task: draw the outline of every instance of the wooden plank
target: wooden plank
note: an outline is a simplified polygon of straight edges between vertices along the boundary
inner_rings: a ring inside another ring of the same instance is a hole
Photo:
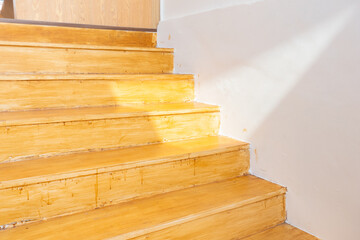
[[[0,225],[32,221],[107,206],[137,198],[182,189],[193,186],[233,178],[246,173],[249,168],[249,152],[246,144],[213,137],[209,139],[192,140],[172,144],[168,143],[122,150],[89,154],[79,154],[83,156],[67,156],[55,159],[44,159],[5,164],[5,169],[1,170],[2,185],[6,184],[7,188],[0,190],[1,207],[0,212]],[[13,173],[17,173],[17,179],[5,181],[2,179],[15,177]],[[61,174],[55,174],[51,171],[59,171],[56,167],[63,169]],[[24,173],[33,176],[28,178],[21,177]],[[97,160],[103,163],[96,163],[97,167],[92,167]],[[39,172],[47,175],[34,176]],[[79,170],[79,162],[83,168]],[[26,181],[27,185],[20,185]],[[202,148],[194,145],[199,144]]]
[[[161,75],[83,75],[78,76],[74,75],[63,77],[56,75],[45,76],[35,75],[27,78],[23,75],[18,75],[14,76],[4,75],[0,76],[0,111],[8,111],[33,109],[86,107],[103,106],[113,106],[128,103],[171,103],[188,102],[194,100],[194,81],[192,75],[177,75],[163,74]],[[1,79],[16,79],[13,81],[7,81]],[[18,81],[18,79],[28,79]],[[41,77],[46,78],[41,80]],[[39,80],[32,80],[38,78]]]
[[[217,106],[194,102],[188,102],[186,103],[170,103],[148,104],[125,104],[117,106],[101,107],[66,109],[58,109],[38,110],[28,111],[6,112],[0,112],[0,126],[6,127],[15,126],[40,124],[57,123],[81,121],[99,120],[121,118],[129,118],[149,116],[161,116],[172,114],[206,113],[219,112],[219,107]]]
[[[240,239],[241,237],[249,235],[284,222],[286,218],[286,214],[284,209],[285,199],[284,194],[261,201],[243,206],[238,208],[232,209],[209,216],[180,224],[159,231],[155,231],[133,238],[129,238],[121,236],[109,238],[109,240],[131,239],[134,240],[161,240],[166,239],[179,240],[183,239],[200,240],[229,240]]]
[[[0,23],[0,41],[29,42],[45,43],[64,44],[72,44],[106,46],[140,47],[156,47],[156,33],[150,32],[128,31],[111,30],[70,27],[47,26],[23,24],[5,23]]]
[[[16,239],[20,237],[30,240],[37,239],[67,238],[70,236],[74,239],[106,239],[110,238],[117,239],[131,239],[135,238],[142,239],[173,239],[209,239],[220,240],[233,239],[242,234],[250,234],[254,231],[261,231],[261,229],[279,224],[285,220],[286,214],[284,207],[284,197],[285,189],[279,186],[251,176],[245,176],[234,179],[181,190],[117,205],[88,212],[49,220],[44,222],[34,223],[0,232],[0,239]],[[227,224],[218,224],[220,221]],[[199,229],[204,230],[199,234]]]
[[[160,19],[159,8],[160,10],[160,0],[73,0],[54,0],[50,1],[36,0],[22,0],[16,2],[16,19],[35,20],[53,22],[60,22],[101,25],[146,28],[156,28]]]
[[[164,143],[104,151],[85,153],[80,153],[36,159],[27,161],[22,161],[2,163],[0,170],[0,189],[16,187],[39,183],[83,176],[99,173],[124,170],[125,169],[170,162],[188,158],[197,158],[204,155],[209,155],[216,154],[220,152],[231,152],[239,150],[248,150],[250,144],[238,141],[226,137],[218,136],[207,137]]]
[[[270,229],[246,238],[242,239],[243,240],[264,240],[262,239],[271,240],[317,240],[319,239],[307,233],[288,224],[282,224],[280,225]]]
[[[82,46],[78,45],[63,49],[61,45],[47,44],[46,48],[43,44],[23,43],[3,42],[0,46],[0,59],[4,59],[0,64],[0,74],[3,73],[102,73],[106,74],[121,73],[171,73],[173,69],[173,54],[171,49],[141,48],[128,48],[112,47]]]
[[[156,110],[156,106],[143,105],[146,107],[132,109],[131,107],[111,108],[100,108],[94,112],[92,108],[43,111],[38,111],[38,116],[34,115],[36,111],[0,113],[4,125],[0,129],[0,141],[3,145],[0,149],[0,161],[18,160],[34,156],[60,154],[72,151],[88,151],[148,144],[200,137],[217,135],[219,127],[219,116],[218,109],[207,106],[191,107],[190,103],[187,110],[184,103],[179,110],[177,104],[164,104],[162,109]],[[12,113],[15,118],[11,120]],[[149,111],[152,108],[154,112]]]

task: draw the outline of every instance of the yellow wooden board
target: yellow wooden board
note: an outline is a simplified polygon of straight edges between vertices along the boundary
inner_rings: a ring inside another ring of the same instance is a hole
[[[48,26],[7,23],[0,23],[0,41],[31,42],[61,44],[73,44],[107,46],[145,47],[156,47],[156,33],[149,32],[131,31],[108,30],[102,29],[81,28]]]
[[[199,239],[230,240],[242,234],[251,234],[264,228],[274,226],[284,221],[286,217],[284,205],[284,197],[285,189],[279,186],[251,176],[245,176],[226,181],[214,183],[168,193],[113,206],[73,215],[49,220],[44,222],[34,223],[0,232],[1,239],[75,239],[105,239],[109,238],[120,239]],[[199,229],[205,230],[200,236]],[[162,231],[165,235],[158,236]]]
[[[240,240],[294,240],[317,240],[319,239],[294,227],[288,224],[283,224],[281,225],[280,225],[270,229],[246,238]]]
[[[107,206],[137,198],[181,189],[193,186],[232,178],[247,173],[249,166],[249,153],[247,144],[235,141],[227,138],[210,137],[201,139],[145,146],[119,150],[114,151],[71,155],[60,157],[10,163],[4,164],[0,171],[0,180],[2,188],[0,192],[0,226],[14,222],[27,222],[60,215],[89,210],[99,207]]]
[[[140,48],[109,47],[70,45],[28,43],[17,43],[9,41],[10,42],[0,42],[0,57],[3,61],[0,62],[0,73],[89,73],[105,73],[109,74],[124,73],[171,73],[173,70],[173,53],[171,49]]]
[[[85,74],[79,75],[37,75],[0,75],[0,111],[8,111],[34,109],[59,108],[89,107],[100,106],[109,106],[120,105],[126,103],[169,103],[188,102],[194,100],[194,83],[192,75],[161,74],[139,75],[89,75]]]
[[[0,162],[12,160],[19,160],[30,157],[41,155],[47,156],[75,151],[89,151],[130,146],[145,145],[151,143],[157,143],[217,135],[220,121],[217,107],[207,105],[188,103],[181,104],[168,104],[142,105],[130,107],[88,108],[76,109],[16,112],[6,112],[0,113],[0,120],[2,127],[0,127],[0,141],[2,146],[0,150]]]

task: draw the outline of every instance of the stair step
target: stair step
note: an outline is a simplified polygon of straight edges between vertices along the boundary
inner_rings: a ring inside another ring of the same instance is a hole
[[[34,74],[30,75],[23,74],[19,75],[5,74],[7,75],[0,75],[0,111],[5,111],[24,110],[54,108],[88,107],[112,105],[117,105],[125,103],[172,103],[193,101],[194,97],[194,81],[192,75],[169,74],[145,74],[141,75],[129,74],[113,74],[109,75],[89,74],[65,75],[61,74],[53,75]]]
[[[18,160],[34,156],[59,154],[74,151],[83,151],[105,149],[140,145],[217,135],[219,128],[219,108],[215,106],[190,102],[192,103],[162,104],[129,104],[125,106],[70,109],[14,112],[0,112],[0,141],[2,145],[0,149],[0,162],[11,160]]]
[[[110,74],[131,73],[171,73],[173,69],[173,49],[157,48],[132,47],[112,46],[102,46],[90,45],[26,42],[0,41],[0,59],[5,60],[0,62],[0,73],[96,73],[106,73]]]
[[[317,240],[319,239],[294,227],[288,224],[282,224],[280,225],[270,229],[243,239],[241,240],[265,240],[263,239],[270,240]]]
[[[146,47],[156,47],[156,33],[136,31],[125,31],[113,30],[97,29],[56,26],[45,26],[24,24],[4,23],[0,23],[0,41],[34,42],[48,43],[69,44],[95,45],[110,46]]]
[[[159,195],[148,198],[133,201],[69,216],[52,219],[42,222],[29,224],[0,232],[1,239],[86,239],[196,239],[229,240],[246,236],[260,231],[265,228],[273,227],[285,221],[284,199],[285,189],[279,186],[252,176],[244,176],[234,179],[200,186]]]
[[[223,137],[216,136],[178,142],[158,144],[108,151],[85,153],[0,164],[0,194],[1,198],[0,225],[18,222],[27,222],[96,208],[111,205],[132,199],[181,189],[193,186],[232,178],[247,173],[249,166],[249,155],[248,144]]]

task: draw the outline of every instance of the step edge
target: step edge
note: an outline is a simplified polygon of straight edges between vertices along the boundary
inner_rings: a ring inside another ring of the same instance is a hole
[[[160,74],[0,74],[0,81],[101,81],[99,80],[106,81],[129,81],[133,80],[137,77],[141,78],[143,77],[144,79],[138,79],[142,81],[165,80],[194,80],[194,74],[176,74],[168,73],[170,74],[162,73],[164,74],[158,73]],[[156,77],[156,79],[146,79],[150,77]]]
[[[124,51],[147,52],[151,52],[170,53],[174,53],[174,49],[172,48],[140,47],[136,47],[108,46],[94,45],[72,44],[45,43],[26,42],[0,41],[0,47],[21,47],[36,48],[71,49],[85,50],[116,51]]]
[[[35,118],[31,119],[27,118],[16,120],[0,120],[0,127],[10,127],[30,125],[54,124],[56,123],[75,122],[105,120],[125,118],[141,117],[146,116],[162,116],[179,115],[203,113],[220,113],[220,107],[215,105],[201,104],[204,105],[192,109],[186,108],[179,110],[165,110],[157,111],[155,110],[147,112],[148,111],[138,111],[130,113],[109,113],[105,114],[101,112],[97,114],[85,114],[80,117],[65,115],[68,118],[60,117],[45,117]],[[80,108],[76,108],[44,110],[40,110],[5,112],[0,112],[0,114],[23,112],[49,111],[64,110],[70,110],[85,109],[86,107],[82,107]],[[135,104],[132,106],[137,106],[144,105],[146,104]],[[178,103],[166,103],[170,105]],[[131,107],[131,104],[126,105]],[[87,107],[89,108],[95,108],[93,107]],[[103,108],[101,107],[95,107],[98,108]],[[109,106],[112,108],[117,108],[113,107]]]
[[[240,144],[229,144],[226,146],[218,147],[213,149],[195,152],[166,156],[159,158],[137,161],[129,163],[125,163],[109,166],[84,169],[75,171],[71,171],[64,173],[59,173],[48,175],[44,175],[13,180],[4,181],[0,181],[0,190],[19,187],[23,187],[31,185],[45,183],[49,182],[62,180],[88,176],[110,172],[126,170],[134,168],[144,167],[172,162],[174,162],[192,158],[222,154],[240,151],[244,151],[248,150],[248,144]],[[24,162],[29,162],[25,160]]]
[[[231,210],[242,207],[259,202],[278,196],[285,195],[286,191],[282,186],[280,189],[267,193],[263,194],[235,203],[220,207],[215,208],[186,216],[181,218],[163,223],[158,224],[158,225],[139,230],[134,231],[117,236],[108,238],[105,240],[127,240],[133,238],[138,237],[154,232],[162,230],[178,225],[193,221],[202,218],[210,216]]]

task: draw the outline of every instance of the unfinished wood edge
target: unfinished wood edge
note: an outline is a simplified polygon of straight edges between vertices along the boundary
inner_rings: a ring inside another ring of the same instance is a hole
[[[65,49],[69,49],[92,50],[115,51],[121,51],[150,52],[154,52],[169,53],[173,54],[175,49],[171,48],[162,48],[140,47],[132,47],[110,46],[89,45],[77,44],[69,44],[63,43],[65,44],[53,43],[48,43],[26,42],[20,42],[4,41],[0,41],[0,46],[7,47],[21,47],[42,48],[46,48]]]
[[[224,154],[234,152],[243,151],[247,151],[247,149],[244,149],[242,145],[236,146],[229,146],[205,151],[201,151],[193,153],[188,153],[177,155],[154,159],[141,161],[130,163],[126,163],[105,167],[99,167],[74,171],[67,173],[61,173],[41,176],[31,177],[23,179],[12,180],[6,181],[0,181],[0,190],[3,190],[11,188],[23,187],[36,184],[46,183],[54,181],[58,181],[67,179],[71,179],[110,172],[121,171],[127,170],[135,168],[140,168],[169,163],[174,162],[182,161],[188,159],[211,156],[218,154]],[[241,174],[243,175],[247,174],[247,170],[246,173]]]

